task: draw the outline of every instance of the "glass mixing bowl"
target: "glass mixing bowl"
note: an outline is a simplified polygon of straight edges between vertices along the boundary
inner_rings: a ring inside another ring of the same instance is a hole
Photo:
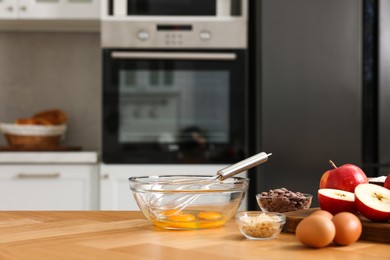
[[[129,177],[130,188],[133,192],[137,204],[147,219],[157,226],[168,229],[201,229],[218,227],[223,225],[235,215],[248,189],[249,179],[241,177],[232,177],[222,181],[216,180],[212,180],[216,176],[184,175],[165,175],[161,176],[151,176]]]

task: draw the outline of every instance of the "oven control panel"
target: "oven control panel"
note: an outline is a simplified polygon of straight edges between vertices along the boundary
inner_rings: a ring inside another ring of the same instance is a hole
[[[140,22],[108,21],[102,22],[102,46],[109,48],[125,47],[126,48],[175,48],[179,47],[192,48],[247,48],[247,28],[245,22],[239,23],[236,21],[229,23],[229,21],[208,23],[206,22],[197,22],[193,23],[187,22],[173,23],[172,21],[162,22],[144,21]]]
[[[165,42],[165,46],[182,46],[186,38],[187,37],[185,32],[177,31],[178,30],[174,30],[170,31],[163,31],[153,32],[153,34],[157,34],[157,36],[162,38],[164,44]],[[152,37],[150,32],[149,31],[144,29],[140,29],[136,34],[137,39],[142,42],[150,41]],[[200,41],[205,41],[203,42],[211,41],[212,39],[212,33],[208,30],[203,30],[199,32],[198,36]]]

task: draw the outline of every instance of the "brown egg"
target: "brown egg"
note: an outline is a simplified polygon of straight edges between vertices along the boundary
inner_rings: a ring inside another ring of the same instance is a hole
[[[337,214],[332,218],[332,222],[334,223],[336,230],[336,234],[334,240],[335,243],[339,245],[348,245],[353,243],[357,241],[359,238],[362,232],[362,226],[361,222],[357,216],[351,213],[347,212],[342,212]]]
[[[325,210],[318,210],[314,211],[314,212],[310,214],[310,216],[319,215],[325,217],[329,219],[332,219],[333,218],[333,214],[332,214],[329,212]]]
[[[303,219],[298,225],[296,229],[296,236],[301,243],[309,247],[317,248],[321,248],[326,246],[330,244],[333,240],[335,236],[336,231],[335,226],[331,220],[325,217],[317,215],[309,216]]]

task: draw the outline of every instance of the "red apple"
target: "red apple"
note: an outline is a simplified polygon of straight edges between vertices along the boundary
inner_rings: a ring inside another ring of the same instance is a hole
[[[385,180],[384,185],[385,188],[390,189],[390,174],[388,174]]]
[[[357,208],[363,216],[373,221],[379,222],[386,221],[390,219],[390,190],[381,186],[373,184],[361,184],[356,187],[355,192],[355,203]]]
[[[347,212],[356,213],[357,211],[355,204],[355,198],[354,193],[342,190],[334,189],[318,189],[318,199],[321,210],[325,210],[328,211],[334,215],[341,212]]]
[[[326,171],[321,177],[320,182],[320,189],[327,188],[326,185],[327,185],[327,181],[329,174],[331,170]]]
[[[326,171],[322,176],[320,182],[320,189],[327,188],[334,189],[343,190],[351,192],[354,192],[355,187],[359,184],[368,183],[368,179],[366,175],[362,170],[362,169],[355,165],[351,164],[345,164],[337,168],[331,160],[330,162],[334,169]]]

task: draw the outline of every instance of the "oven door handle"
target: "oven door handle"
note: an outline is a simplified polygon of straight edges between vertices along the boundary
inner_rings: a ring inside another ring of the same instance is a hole
[[[235,60],[237,57],[235,53],[205,53],[183,52],[176,52],[172,53],[162,52],[121,52],[115,51],[110,54],[113,59],[161,59],[168,60],[166,59],[173,60]]]

